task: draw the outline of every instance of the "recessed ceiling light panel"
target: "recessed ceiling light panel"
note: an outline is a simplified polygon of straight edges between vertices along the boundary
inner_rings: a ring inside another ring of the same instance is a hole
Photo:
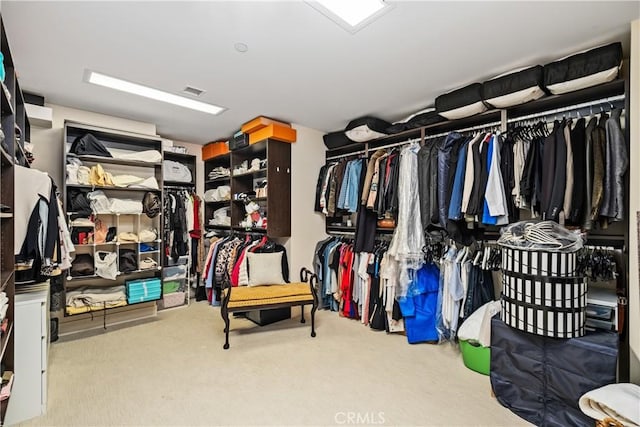
[[[222,113],[225,108],[166,92],[146,86],[92,71],[87,71],[86,81],[90,83],[133,94],[163,102],[215,115]]]
[[[351,33],[355,33],[391,9],[392,6],[382,0],[317,0],[313,1],[307,1],[308,4]]]

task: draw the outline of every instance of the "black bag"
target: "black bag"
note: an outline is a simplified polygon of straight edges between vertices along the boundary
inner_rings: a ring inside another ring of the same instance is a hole
[[[94,261],[93,257],[89,254],[78,254],[72,262],[70,270],[70,274],[72,277],[85,276],[90,276],[94,274]]]
[[[77,137],[72,144],[69,152],[79,155],[90,155],[104,157],[112,157],[112,156],[102,143],[94,136],[88,133],[81,137]]]
[[[395,123],[385,130],[389,134],[393,134],[441,122],[445,121],[446,119],[438,114],[435,110],[435,108],[428,108],[418,112],[403,120]]]
[[[138,270],[138,265],[136,253],[134,250],[128,249],[121,249],[119,252],[119,271],[125,273],[132,272]]]
[[[484,112],[487,108],[482,99],[482,85],[479,83],[475,83],[439,96],[435,100],[435,106],[438,114],[450,120],[453,120],[468,117]]]
[[[143,198],[142,205],[143,203],[143,211],[149,218],[153,218],[157,216],[160,212],[161,208],[161,203],[160,198],[157,193],[151,192],[146,192]]]
[[[553,94],[561,94],[601,84],[617,78],[623,57],[622,46],[620,42],[610,44],[593,49],[544,65],[544,86]]]
[[[116,235],[116,231],[117,231],[116,227],[109,227],[107,233],[105,240],[105,242],[110,242],[115,241]]]
[[[507,108],[516,105],[522,104],[539,98],[545,95],[543,88],[543,67],[538,65],[526,69],[511,73],[486,81],[482,85],[483,101],[494,108]]]
[[[346,136],[344,131],[338,131],[336,132],[332,132],[327,134],[323,136],[323,140],[325,145],[328,149],[334,149],[354,143]]]
[[[90,203],[87,197],[87,192],[82,190],[74,189],[68,189],[68,203],[67,212],[73,212],[70,218],[72,219],[83,218],[89,217],[93,212],[91,208]]]
[[[612,332],[602,332],[590,333],[581,338],[559,339],[539,336],[520,331],[508,326],[497,315],[491,319],[491,342],[490,379],[492,388],[498,402],[522,418],[538,426],[593,426],[595,422],[581,411],[578,404],[580,397],[588,391],[616,382],[616,373],[619,335]]]
[[[241,130],[233,134],[229,139],[229,150],[233,151],[238,149],[243,148],[249,145],[249,134],[243,133]]]
[[[350,121],[345,129],[345,134],[351,141],[358,142],[365,142],[388,135],[386,129],[390,127],[392,124],[381,119],[369,116],[366,116]]]

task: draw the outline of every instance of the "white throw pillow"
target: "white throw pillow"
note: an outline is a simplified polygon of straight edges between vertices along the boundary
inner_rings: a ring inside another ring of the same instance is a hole
[[[246,254],[247,258],[249,281],[248,286],[274,285],[279,284],[285,284],[282,273],[282,252],[266,253],[257,253],[249,252]]]

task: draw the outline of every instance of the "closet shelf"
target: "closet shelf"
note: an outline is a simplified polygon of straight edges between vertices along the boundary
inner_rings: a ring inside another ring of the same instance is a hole
[[[6,351],[9,340],[13,332],[13,322],[10,322],[6,332],[4,336],[0,339],[1,347],[0,360],[4,360],[4,355]]]
[[[162,153],[164,157],[173,157],[179,159],[187,160],[191,160],[196,156],[193,154],[177,152],[166,150],[165,149]]]
[[[10,100],[11,96],[7,87],[4,83],[1,83],[3,95],[2,97],[1,110],[3,115],[13,115],[14,113],[13,107]]]
[[[222,200],[220,201],[206,201],[205,204],[214,205],[221,205],[225,204],[226,205],[230,204],[231,200]]]
[[[104,243],[99,243],[79,244],[74,244],[75,247],[90,247],[107,246],[118,245],[118,242],[106,242]]]
[[[238,174],[233,174],[232,177],[235,178],[241,177],[252,176],[262,174],[266,174],[267,172],[267,168],[263,168],[261,169],[255,170],[242,173]]]
[[[249,200],[252,201],[258,202],[263,201],[267,201],[267,197],[248,197]],[[244,203],[244,200],[232,200],[235,202],[240,202]]]
[[[5,291],[6,288],[10,280],[13,276],[14,274],[14,270],[10,270],[8,271],[3,271],[0,273],[1,283],[0,291]]]
[[[117,159],[119,158],[106,157],[90,155],[76,155],[72,153],[67,153],[67,157],[74,157],[87,162],[112,164],[130,166],[147,167],[149,168],[154,167],[161,167],[163,163],[159,162],[147,162],[135,160]]]
[[[90,215],[97,216],[140,216],[145,215],[143,212],[139,213],[118,213],[104,212],[102,213],[93,213]],[[74,227],[83,228],[91,228],[95,226],[92,226],[77,225]],[[75,215],[79,213],[77,212],[67,212],[67,216]],[[159,216],[163,215],[161,211],[158,215]]]
[[[174,181],[164,180],[163,182],[163,186],[183,187],[195,187],[195,182],[184,182]]]
[[[1,151],[1,158],[2,164],[7,165],[11,165],[15,164],[13,162],[12,156],[11,156],[7,153],[5,149],[0,147]]]
[[[261,233],[266,233],[268,229],[262,228],[253,227],[249,228],[242,227],[236,226],[238,227],[233,227],[233,230],[238,231],[250,232]]]
[[[160,192],[160,189],[150,188],[136,188],[126,187],[104,186],[97,186],[78,184],[66,184],[67,188],[89,189],[93,191],[98,190],[106,190],[123,191],[146,192],[150,191],[151,192]]]
[[[13,213],[0,213],[0,218],[5,219],[9,219],[14,217]]]
[[[599,100],[600,99],[625,93],[625,79],[618,79],[610,82],[572,92],[558,95],[551,95],[532,101],[505,109],[510,119],[530,114],[575,104]],[[461,119],[444,121],[425,126],[407,130],[397,133],[383,136],[379,138],[367,141],[368,149],[374,150],[387,144],[399,142],[412,138],[420,138],[422,131],[427,135],[452,131],[471,126],[480,125],[500,120],[500,109],[492,109],[483,113]],[[327,157],[346,154],[364,149],[363,144],[357,142],[327,150]]]
[[[210,230],[217,230],[228,231],[230,230],[230,226],[216,225],[207,225],[206,224],[205,229]]]
[[[136,274],[144,272],[155,272],[162,269],[159,265],[158,267],[148,269],[136,270],[129,272],[118,272],[116,276],[127,276]],[[95,275],[79,276],[67,276],[67,281],[75,281],[80,280],[97,278],[101,278],[101,276],[94,274]],[[114,286],[112,285],[99,285],[102,286]],[[109,280],[108,278],[104,280]]]
[[[126,307],[141,304],[157,301],[160,299],[155,299],[151,300],[143,301],[135,303],[128,303],[114,307],[98,308],[92,308],[86,311],[81,312],[72,314],[67,312],[65,307],[65,317],[79,316],[80,315],[93,313],[100,312],[108,311],[116,309],[120,309]]]
[[[149,251],[139,252],[140,257],[141,256],[145,254],[149,254],[160,253],[160,250],[155,250],[153,251]]]
[[[214,179],[210,179],[205,181],[205,184],[208,184],[222,182],[228,181],[230,180],[230,176],[225,176],[223,177],[216,178]]]

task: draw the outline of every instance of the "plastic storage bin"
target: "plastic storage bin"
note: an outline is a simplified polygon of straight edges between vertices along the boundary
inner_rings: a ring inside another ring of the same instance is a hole
[[[129,281],[126,282],[126,289],[127,303],[132,304],[149,301],[157,300],[160,298],[162,286],[160,278],[152,278],[148,279],[141,279]]]
[[[165,281],[173,280],[177,280],[186,278],[187,270],[187,265],[175,265],[177,266],[165,267],[163,270],[163,276]]]
[[[169,308],[179,306],[185,304],[185,292],[178,291],[172,293],[164,294],[162,298],[159,302],[159,308]]]
[[[478,344],[471,343],[464,340],[460,340],[459,343],[464,363],[467,368],[484,375],[489,375],[490,371],[491,351],[490,347],[484,347]]]

